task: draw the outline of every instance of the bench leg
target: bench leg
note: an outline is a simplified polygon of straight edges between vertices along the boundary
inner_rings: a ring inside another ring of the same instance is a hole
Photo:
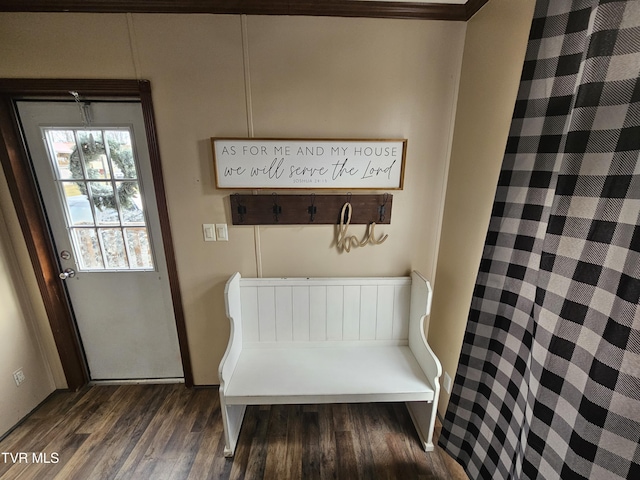
[[[223,394],[221,392],[220,397],[221,411],[222,415],[225,440],[224,457],[233,457],[235,450],[245,412],[246,408],[246,405],[226,405]]]
[[[415,402],[406,402],[406,405],[420,439],[422,445],[425,451],[429,452],[434,450],[433,438],[433,434],[435,426],[436,413],[436,406],[435,402],[429,402],[417,401]]]

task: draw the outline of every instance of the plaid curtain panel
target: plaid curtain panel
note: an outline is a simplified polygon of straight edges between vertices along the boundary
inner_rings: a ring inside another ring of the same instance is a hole
[[[515,109],[455,381],[439,444],[464,467],[470,479],[640,479],[640,210],[640,1],[537,1]]]

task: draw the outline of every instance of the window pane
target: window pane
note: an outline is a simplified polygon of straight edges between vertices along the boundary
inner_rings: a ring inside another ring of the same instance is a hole
[[[62,179],[83,178],[82,168],[72,171],[70,167],[70,159],[72,154],[76,149],[76,144],[74,135],[72,130],[59,130],[47,129],[46,136],[53,155],[54,161],[58,174],[58,178]]]
[[[122,231],[119,229],[99,229],[100,234],[107,264],[107,268],[115,269],[118,268],[128,268],[128,262],[123,240]]]
[[[125,231],[125,235],[128,245],[131,268],[153,268],[153,263],[150,245],[146,228],[127,228]]]
[[[145,224],[142,200],[140,194],[138,182],[116,182],[117,188],[124,224]]]
[[[73,182],[68,181],[64,182],[61,182],[62,189],[65,195],[71,226],[94,225],[94,221],[89,200],[87,194],[87,188],[85,182]]]
[[[78,141],[82,149],[82,153],[84,158],[86,173],[86,178],[91,179],[107,179],[111,177],[107,161],[107,156],[101,130],[77,130]],[[76,151],[71,156],[71,169],[81,168],[79,165],[80,159]]]
[[[105,131],[105,138],[107,139],[114,177],[117,179],[133,179],[137,178],[136,168],[134,159],[130,133],[126,130],[113,130],[109,131]]]
[[[153,269],[154,265],[148,230],[145,225],[144,209],[139,184],[130,129],[61,129],[56,127],[44,130],[66,205],[78,267],[84,270],[125,269]]]
[[[79,229],[72,229],[75,240],[75,244],[80,252],[80,256],[76,250],[76,256],[80,258],[83,269],[103,269],[104,265],[99,242],[95,229],[85,228]]]
[[[116,199],[114,194],[113,185],[109,182],[90,182],[91,194],[95,208],[96,220],[99,225],[119,225],[120,221],[118,215]]]

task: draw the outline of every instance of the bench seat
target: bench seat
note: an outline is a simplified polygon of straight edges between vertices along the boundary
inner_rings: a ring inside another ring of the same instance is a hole
[[[226,401],[228,405],[293,404],[380,402],[421,401],[433,402],[434,390],[408,346],[314,346],[289,344],[285,347],[244,346],[232,376],[226,387]]]
[[[230,278],[225,288],[227,316],[230,321],[230,334],[227,349],[219,365],[220,401],[225,437],[224,455],[233,457],[247,405],[385,402],[405,402],[423,448],[427,451],[434,450],[433,437],[442,368],[426,339],[426,324],[430,309],[432,291],[429,282],[415,270],[410,277],[344,278],[275,278],[243,279],[238,272]]]

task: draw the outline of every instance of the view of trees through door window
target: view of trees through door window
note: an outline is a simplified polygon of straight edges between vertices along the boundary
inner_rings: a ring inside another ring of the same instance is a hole
[[[106,270],[154,270],[153,257],[146,224],[130,129],[73,129],[45,128],[44,132],[56,179],[65,209],[67,224],[75,251],[79,269],[87,271]]]

